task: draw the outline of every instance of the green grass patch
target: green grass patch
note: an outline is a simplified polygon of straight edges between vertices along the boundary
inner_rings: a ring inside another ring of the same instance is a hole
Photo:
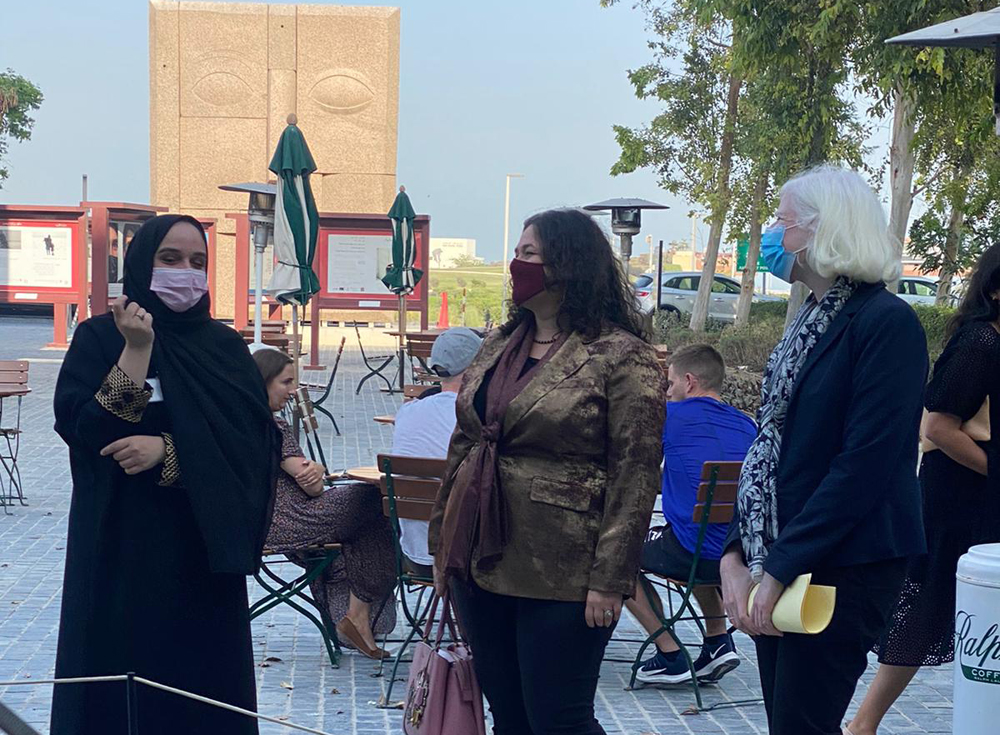
[[[439,316],[442,302],[441,293],[447,291],[449,304],[449,318],[450,326],[460,326],[481,327],[485,325],[485,316],[488,311],[494,322],[498,321],[502,312],[501,308],[503,271],[501,266],[472,266],[453,269],[431,270],[429,276],[429,323],[436,326]],[[464,319],[462,309],[463,297],[465,302]]]

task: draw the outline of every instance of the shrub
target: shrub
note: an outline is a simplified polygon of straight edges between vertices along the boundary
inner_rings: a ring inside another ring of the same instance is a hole
[[[674,311],[660,311],[654,321],[654,327],[655,343],[667,345],[672,352],[688,344],[699,343],[707,343],[715,345],[724,325],[716,320],[709,320],[704,333],[694,333],[689,328],[690,316]]]
[[[951,307],[914,304],[913,307],[926,334],[928,350],[932,361],[938,357],[945,346],[946,340],[945,334],[948,322],[955,313],[955,309]]]
[[[747,325],[739,328],[730,326],[723,330],[719,337],[717,348],[729,366],[744,368],[753,372],[764,373],[769,356],[783,335],[783,319],[752,321]]]
[[[751,304],[750,317],[751,322],[760,319],[771,319],[784,321],[789,303],[783,299],[775,302],[756,302]]]
[[[739,328],[717,322],[711,322],[705,332],[699,333],[689,330],[687,317],[671,312],[662,312],[657,319],[654,331],[657,343],[664,345],[672,352],[690,344],[702,343],[711,345],[720,351],[728,366],[742,367],[755,372],[763,372],[770,354],[782,335],[784,315],[779,316],[773,308],[761,315],[752,315],[750,324]]]
[[[755,419],[759,408],[762,378],[760,374],[749,372],[744,370],[728,369],[721,395],[723,401]]]

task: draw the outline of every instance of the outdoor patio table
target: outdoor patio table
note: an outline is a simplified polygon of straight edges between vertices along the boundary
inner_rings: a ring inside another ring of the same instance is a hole
[[[351,479],[376,485],[380,484],[381,480],[381,473],[377,467],[373,466],[368,466],[364,467],[358,467],[345,470],[345,476]]]

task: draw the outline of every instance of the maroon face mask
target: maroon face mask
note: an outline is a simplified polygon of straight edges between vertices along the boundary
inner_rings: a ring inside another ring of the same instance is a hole
[[[529,262],[519,259],[514,259],[510,265],[510,274],[512,281],[512,298],[514,303],[519,306],[536,295],[545,290],[545,281],[544,264]]]

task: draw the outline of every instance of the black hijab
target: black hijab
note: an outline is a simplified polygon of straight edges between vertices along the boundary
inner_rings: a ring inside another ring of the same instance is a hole
[[[199,222],[188,215],[166,214],[145,221],[132,240],[125,255],[124,293],[153,316],[154,341],[152,362],[160,379],[181,472],[181,483],[186,490],[207,551],[211,571],[250,574],[258,570],[262,548],[269,527],[280,452],[280,440],[261,377],[242,339],[237,332],[209,317],[210,299],[208,294],[186,312],[173,312],[150,288],[155,255],[168,230],[182,221],[205,233]]]

